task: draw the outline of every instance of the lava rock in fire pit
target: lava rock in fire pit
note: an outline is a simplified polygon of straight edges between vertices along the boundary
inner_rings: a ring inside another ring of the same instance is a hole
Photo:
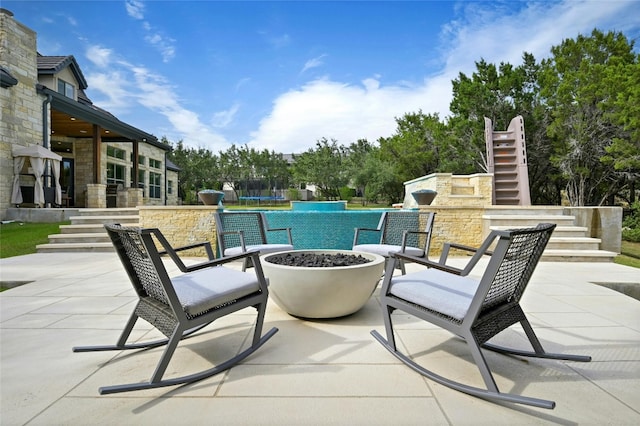
[[[303,253],[285,253],[268,256],[265,260],[271,263],[280,265],[302,267],[335,267],[356,265],[368,263],[372,261],[360,255],[347,254],[343,253],[331,254]]]

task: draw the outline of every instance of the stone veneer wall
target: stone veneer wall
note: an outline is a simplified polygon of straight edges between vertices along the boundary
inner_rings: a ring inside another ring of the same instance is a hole
[[[214,216],[215,212],[223,209],[217,206],[138,206],[140,227],[158,228],[173,246],[177,247],[209,240],[215,253],[217,247],[215,221]],[[455,242],[475,247],[479,246],[483,242],[482,217],[485,208],[475,207],[445,207],[426,206],[420,211],[431,212],[436,212],[430,251],[433,260],[436,260],[445,242]],[[183,252],[187,256],[206,256],[203,249]],[[452,252],[453,256],[461,254]]]
[[[177,247],[205,241],[209,241],[215,253],[217,248],[214,213],[223,208],[216,206],[139,206],[139,219],[141,227],[158,228],[173,247]],[[206,256],[203,248],[181,252],[181,256],[197,256],[202,257]]]
[[[484,207],[432,206],[421,206],[420,212],[435,212],[436,214],[432,233],[432,237],[429,254],[431,260],[438,260],[437,256],[441,253],[444,242],[454,242],[473,247],[479,247],[486,236],[483,233],[483,224],[482,217],[485,211]],[[449,256],[460,256],[464,253],[452,251]],[[465,255],[470,252],[464,252]]]
[[[35,87],[37,78],[36,33],[15,20],[11,12],[0,8],[0,64],[19,82],[14,86],[0,89],[0,215],[4,220],[7,210],[10,206],[13,177],[13,162],[12,149],[14,145],[23,146],[34,144],[43,144],[43,132],[42,111],[44,98],[36,93]]]
[[[434,173],[414,180],[405,182],[405,197],[403,203],[403,208],[414,208],[419,206],[413,197],[412,192],[423,189],[435,190],[437,194],[431,205],[444,206],[459,206],[466,207],[471,206],[478,207],[492,205],[492,174],[455,175],[448,173]]]

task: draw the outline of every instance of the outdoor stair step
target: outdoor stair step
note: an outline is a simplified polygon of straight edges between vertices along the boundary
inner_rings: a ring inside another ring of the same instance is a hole
[[[588,232],[588,228],[584,227],[576,226],[556,226],[552,235],[552,238],[575,238],[586,237],[586,233]],[[503,225],[501,226],[490,226],[490,230],[505,230],[512,229],[515,227],[512,225]]]
[[[37,253],[67,252],[113,252],[115,250],[111,242],[105,243],[101,243],[55,243],[53,244],[49,243],[36,246]]]
[[[126,222],[131,223],[139,221],[139,215],[123,215],[121,216],[74,216],[70,217],[71,223],[75,225],[86,224],[109,224]]]
[[[584,237],[573,238],[557,237],[551,237],[548,244],[548,248],[553,249],[581,250],[598,250],[601,242],[601,240],[596,238]]]
[[[521,227],[534,226],[542,222],[554,223],[561,226],[572,226],[575,221],[575,216],[559,215],[550,215],[546,214],[534,215],[491,215],[483,215],[482,219],[489,222],[491,227],[496,226],[502,226]]]
[[[79,214],[83,216],[119,216],[123,215],[125,216],[138,215],[139,213],[137,208],[133,207],[134,208],[84,208],[79,210]]]
[[[552,249],[546,249],[543,254],[541,260],[544,261],[571,262],[612,262],[617,255],[617,253],[603,250],[574,250]]]
[[[486,215],[491,216],[498,215],[502,216],[507,215],[507,216],[516,215],[532,216],[549,215],[561,216],[564,215],[564,208],[555,206],[540,206],[520,207],[498,206],[494,206],[486,208]]]
[[[49,235],[49,244],[75,243],[82,244],[105,243],[111,243],[111,240],[106,232],[102,232],[100,233],[83,233],[61,234],[57,234]]]
[[[94,224],[87,224],[65,225],[60,225],[60,234],[75,234],[82,233],[80,234],[91,233],[106,233],[103,223],[96,223]],[[139,226],[139,223],[121,223],[122,226],[132,227]]]

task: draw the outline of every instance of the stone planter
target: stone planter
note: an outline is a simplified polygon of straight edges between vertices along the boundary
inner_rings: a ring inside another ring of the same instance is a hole
[[[215,190],[203,190],[198,192],[198,196],[201,201],[206,205],[220,205],[224,197],[224,192]]]
[[[304,318],[332,318],[345,316],[354,313],[363,307],[369,299],[376,288],[382,276],[385,261],[383,257],[375,254],[340,250],[300,250],[295,252],[326,253],[331,254],[340,253],[360,255],[373,261],[365,264],[333,267],[305,267],[281,265],[269,262],[269,258],[277,253],[268,254],[261,256],[261,263],[266,278],[268,278],[270,295],[278,306],[291,315]]]
[[[430,205],[438,193],[435,190],[423,189],[412,192],[412,195],[418,204],[419,205]]]

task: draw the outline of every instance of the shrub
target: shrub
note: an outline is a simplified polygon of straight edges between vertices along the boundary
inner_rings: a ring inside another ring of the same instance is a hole
[[[636,242],[640,242],[640,202],[636,202],[631,205],[631,213],[623,220],[622,227],[622,239],[626,241]]]

